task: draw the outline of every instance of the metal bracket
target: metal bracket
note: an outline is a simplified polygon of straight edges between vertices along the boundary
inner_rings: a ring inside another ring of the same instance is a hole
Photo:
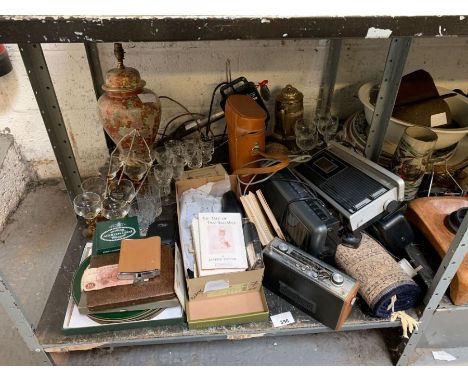
[[[78,169],[62,115],[41,45],[39,44],[24,44],[18,44],[27,73],[38,105],[62,175],[71,200],[73,201],[74,197],[81,192],[81,180]]]
[[[103,93],[104,94],[102,87],[105,81],[103,75],[97,45],[95,42],[85,42],[84,45],[87,57],[89,67],[94,90],[97,101]],[[107,146],[110,152],[115,148],[115,144],[103,128],[102,130],[106,140]]]
[[[391,40],[385,66],[382,80],[380,86],[374,112],[371,123],[365,151],[365,156],[372,161],[377,162],[379,158],[387,129],[392,113],[402,76],[411,43],[411,37],[396,37]]]
[[[320,89],[320,93],[315,114],[320,117],[326,117],[330,112],[337,74],[340,57],[342,43],[342,39],[330,39],[328,42],[329,47],[325,63]]]
[[[26,344],[29,350],[33,351],[40,365],[52,365],[52,363],[48,356],[44,351],[42,347],[39,343],[34,331],[19,307],[14,297],[8,288],[6,283],[0,273],[0,304],[4,307],[7,314],[15,325],[20,335]]]
[[[409,363],[409,357],[416,348],[424,332],[428,327],[435,311],[439,304],[452,279],[463,261],[468,250],[468,215],[465,217],[452,242],[447,253],[443,259],[433,280],[428,290],[424,299],[425,307],[420,319],[420,328],[412,334],[398,360],[397,365],[405,365]]]

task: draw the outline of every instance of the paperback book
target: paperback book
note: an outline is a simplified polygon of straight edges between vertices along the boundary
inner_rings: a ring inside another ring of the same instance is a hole
[[[205,270],[216,269],[240,269],[244,270],[248,268],[242,225],[241,216],[239,213],[199,213],[198,220],[201,265],[201,269]]]

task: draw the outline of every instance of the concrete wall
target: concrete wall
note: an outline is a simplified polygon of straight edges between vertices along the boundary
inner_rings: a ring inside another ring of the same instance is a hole
[[[29,176],[27,169],[14,143],[13,137],[8,134],[0,134],[0,232],[2,231],[11,212],[15,209],[22,198],[25,191]]]
[[[106,153],[104,136],[96,115],[95,98],[90,74],[88,68],[83,44],[44,44],[43,48],[49,70],[51,74],[64,120],[77,161],[80,172],[85,176],[90,175],[102,164]],[[13,136],[23,156],[39,179],[58,177],[60,173],[39,111],[18,49],[16,45],[8,45],[7,47],[14,70],[4,77],[0,77],[0,131],[10,131]]]
[[[213,87],[225,79],[225,60],[230,58],[233,78],[242,75],[255,82],[268,79],[273,99],[267,104],[272,111],[274,97],[283,86],[290,83],[304,93],[306,113],[313,114],[318,94],[318,90],[326,49],[326,42],[321,40],[279,41],[236,41],[157,43],[125,43],[124,48],[127,52],[126,64],[137,68],[147,82],[147,86],[158,94],[172,97],[183,103],[193,112],[207,113]],[[43,44],[44,51],[67,127],[80,172],[84,176],[94,175],[107,156],[105,142],[96,112],[96,103],[84,49],[81,44]],[[22,154],[40,179],[60,176],[47,136],[16,45],[7,45],[14,68],[13,72],[4,77],[0,77],[0,131],[11,131]],[[359,86],[368,81],[379,82],[383,69],[389,40],[360,39],[344,41],[333,106],[333,110],[343,118],[361,107],[356,94]],[[457,87],[468,91],[467,63],[468,59],[468,38],[433,38],[414,40],[405,72],[423,68],[430,72],[438,84],[451,88]],[[100,57],[104,72],[115,65],[112,44],[99,44]],[[171,117],[184,111],[177,106],[163,99],[163,116],[161,126]]]

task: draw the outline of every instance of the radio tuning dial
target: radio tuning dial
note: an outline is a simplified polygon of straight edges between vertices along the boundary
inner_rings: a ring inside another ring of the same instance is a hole
[[[289,247],[286,243],[282,242],[280,244],[279,242],[278,248],[282,251],[286,252],[289,248]]]
[[[333,273],[331,279],[332,283],[338,286],[342,285],[344,281],[344,279],[342,275],[338,273]]]

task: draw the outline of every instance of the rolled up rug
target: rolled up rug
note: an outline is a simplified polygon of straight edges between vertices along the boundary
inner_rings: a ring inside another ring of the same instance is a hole
[[[416,306],[421,295],[421,289],[404,271],[384,247],[368,235],[363,232],[361,243],[359,247],[355,249],[341,245],[338,246],[335,259],[337,266],[360,283],[360,288],[359,293],[369,306],[375,316],[387,318],[395,311],[402,311]],[[396,299],[392,297],[396,295]]]

